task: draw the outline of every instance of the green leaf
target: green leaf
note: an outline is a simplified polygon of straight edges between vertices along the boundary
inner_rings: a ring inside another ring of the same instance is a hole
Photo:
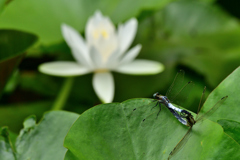
[[[235,70],[224,80],[218,86],[209,96],[207,100],[204,105],[203,109],[201,110],[203,114],[204,113],[210,109],[215,103],[223,97],[228,95],[228,99],[216,110],[214,114],[210,115],[212,116],[208,118],[215,122],[216,122],[221,119],[226,119],[235,121],[240,122],[240,118],[238,114],[235,113],[238,113],[240,110],[239,106],[240,102],[239,95],[240,82],[239,84],[240,71],[240,67],[239,67]]]
[[[63,0],[43,0],[39,1],[31,0],[18,0],[12,2],[6,7],[4,12],[0,18],[0,28],[12,28],[26,31],[34,33],[40,37],[40,41],[46,44],[56,42],[62,40],[62,36],[60,30],[60,26],[62,23],[66,23],[75,28],[81,31],[85,28],[86,21],[97,9],[101,10],[105,15],[109,15],[112,20],[116,23],[121,22],[139,14],[139,13],[143,8],[152,9],[162,8],[172,0],[154,0],[148,1],[140,0],[142,1],[132,0],[104,0],[100,1],[92,0],[84,1],[86,0],[72,0],[71,2]]]
[[[36,124],[36,116],[29,116],[24,122],[24,128],[20,132],[19,136],[17,138],[15,146],[16,146],[16,152],[13,152],[7,130],[2,128],[0,139],[3,135],[4,140],[0,140],[0,155],[1,159],[8,160],[16,160],[14,159],[21,160],[31,159],[44,160],[56,160],[63,159],[66,151],[66,148],[63,147],[64,138],[72,124],[80,116],[74,113],[63,111],[53,111],[45,114],[44,116],[38,124]]]
[[[226,14],[219,8],[215,6],[207,4],[202,2],[189,0],[179,0],[168,5],[163,11],[163,15],[164,23],[163,28],[171,31],[175,34],[182,35],[186,35],[192,34],[194,37],[194,34],[202,34],[213,33],[217,31],[229,30],[230,29],[234,28],[238,25],[237,21]]]
[[[11,57],[15,56],[24,51],[34,43],[36,42],[37,38],[35,35],[29,33],[13,30],[2,30],[4,29],[0,30],[0,60],[6,60],[10,58]]]
[[[28,117],[24,122],[24,129],[21,130],[20,134],[17,139],[16,143],[17,159],[20,160],[32,159],[43,160],[56,160],[63,159],[63,158],[67,149],[63,147],[64,138],[74,121],[78,118],[78,114],[62,111],[53,111],[45,114],[39,124],[35,124],[36,120],[34,116]]]
[[[0,30],[0,78],[0,92],[1,92],[7,80],[13,71],[17,66],[25,55],[25,53],[21,53],[25,50],[35,42],[37,38],[33,35],[28,33],[18,31],[10,30]]]
[[[211,86],[215,86],[237,67],[239,66],[240,56],[239,51],[240,53],[239,43],[240,45],[239,35],[240,37],[240,29],[239,28],[228,31],[222,31],[221,33],[217,32],[216,33],[202,36],[198,36],[198,37],[191,40],[190,39],[185,41],[184,45],[188,44],[191,48],[190,49],[192,54],[190,54],[184,58],[180,61],[185,65],[186,65],[192,68],[198,72],[204,75]]]
[[[0,157],[3,158],[5,159],[3,160],[15,160],[15,156],[13,147],[12,143],[10,139],[9,132],[7,127],[2,127],[0,131]]]
[[[0,3],[0,14],[2,12],[4,8],[6,3],[7,3],[7,0],[1,0]]]
[[[240,132],[240,123],[235,121],[229,120],[228,120],[222,119],[224,120],[219,120],[218,122],[223,128],[225,133],[226,133],[230,136],[235,140],[236,140],[236,142],[240,144],[240,136],[239,138]]]
[[[29,129],[33,128],[36,124],[36,116],[34,115],[33,115],[29,116],[29,117],[25,119],[24,124],[23,122],[24,129]]]
[[[159,116],[156,120],[156,114],[159,109],[157,106],[152,111],[148,104],[153,101],[149,99],[133,99],[120,103],[116,103],[99,105],[90,109],[83,113],[70,129],[65,139],[64,145],[68,150],[64,160],[92,159],[112,159],[167,159],[169,154],[187,131],[188,127],[184,126],[178,122],[165,106],[164,108],[163,106]],[[191,137],[183,148],[178,154],[171,159],[224,159],[228,158],[233,159],[237,159],[240,155],[240,146],[223,132],[222,128],[217,123],[206,120],[195,124],[191,133]],[[143,128],[142,121],[147,117],[146,124]],[[230,146],[231,146],[232,150],[224,150]],[[154,112],[156,113],[148,117],[148,115]]]
[[[150,58],[161,62],[169,69],[180,65],[189,68],[204,77],[205,85],[210,86],[209,88],[214,88],[228,75],[239,65],[240,58],[239,50],[240,52],[239,45],[240,41],[239,36],[240,35],[238,23],[236,19],[230,16],[222,9],[216,5],[211,5],[197,1],[187,0],[182,0],[178,1],[175,1],[166,6],[163,10],[158,12],[151,17],[147,18],[140,23],[136,41],[143,43],[143,49],[140,55],[140,58]]]

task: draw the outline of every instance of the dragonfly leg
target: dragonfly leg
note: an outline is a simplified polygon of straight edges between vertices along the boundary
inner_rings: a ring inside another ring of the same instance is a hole
[[[152,99],[154,100],[150,100],[153,102],[158,101],[157,99]]]
[[[157,102],[156,105],[151,108],[151,110],[156,107],[156,106],[160,104],[161,103]],[[161,106],[160,107],[161,109]]]
[[[161,104],[159,103],[160,108],[158,114],[157,112],[157,116],[156,119],[158,117],[161,110]]]

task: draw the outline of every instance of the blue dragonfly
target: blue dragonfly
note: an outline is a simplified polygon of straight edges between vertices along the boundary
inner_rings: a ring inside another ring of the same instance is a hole
[[[194,125],[198,122],[203,121],[201,120],[205,119],[214,113],[225,101],[228,97],[229,96],[225,96],[223,97],[212,107],[204,114],[199,117],[199,113],[203,105],[204,99],[203,101],[205,95],[206,87],[205,87],[201,97],[200,102],[198,108],[197,114],[195,120],[193,116],[189,111],[183,110],[180,112],[183,114],[177,115],[180,117],[186,119],[186,122],[188,122],[184,125],[189,126],[189,128],[187,132],[182,139],[181,139],[170,153],[168,159],[169,160],[181,150],[187,142],[191,135],[191,132]]]
[[[153,94],[153,98],[154,98],[153,102],[144,106],[144,107],[148,106],[147,107],[151,108],[151,110],[156,107],[159,106],[159,108],[156,118],[158,117],[161,110],[161,106],[163,105],[168,108],[168,109],[175,117],[179,122],[185,125],[188,125],[188,121],[186,119],[186,115],[190,113],[172,105],[174,104],[172,102],[180,104],[181,102],[185,102],[188,97],[187,95],[189,95],[191,90],[193,86],[194,85],[192,81],[190,81],[186,83],[184,81],[184,76],[185,72],[182,70],[180,70],[175,77],[173,82],[169,88],[165,96],[162,95],[157,92]],[[149,118],[157,112],[154,112],[142,120],[142,127],[149,120],[153,118]],[[136,111],[138,109],[136,108],[132,111]],[[181,96],[181,97],[179,96],[180,94]]]

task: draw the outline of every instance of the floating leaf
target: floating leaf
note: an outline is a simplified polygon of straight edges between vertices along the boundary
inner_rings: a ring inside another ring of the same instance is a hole
[[[163,159],[167,159],[169,154],[176,145],[188,130],[188,127],[181,125],[171,114],[166,107],[162,107],[159,117],[151,116],[152,118],[149,123],[142,128],[143,119],[149,115],[149,112],[155,112],[150,109],[147,104],[153,101],[146,99],[133,99],[121,103],[103,104],[88,110],[80,116],[78,120],[72,126],[65,139],[64,145],[68,150],[65,157],[65,160],[96,159]],[[223,159],[231,157],[231,159],[237,159],[240,155],[240,146],[234,140],[224,133],[221,127],[217,124],[206,119],[205,121],[198,123],[193,127],[190,139],[188,141],[181,151],[171,159],[217,159],[221,158]],[[226,147],[230,145],[232,149],[226,152],[224,147]],[[159,109],[157,107],[155,111]],[[212,150],[214,147],[214,153]]]
[[[17,66],[25,55],[26,54],[22,52],[25,50],[35,42],[37,38],[33,35],[28,33],[18,31],[10,30],[0,30],[0,92],[1,92],[7,80],[13,71]]]
[[[240,132],[240,123],[235,121],[229,120],[228,120],[222,119],[224,120],[219,120],[218,122],[223,128],[225,133],[226,133],[230,136],[235,140],[236,140],[236,142],[240,144],[240,136],[239,138]]]
[[[209,96],[207,100],[204,105],[204,108],[202,109],[202,113],[206,112],[208,110],[221,98],[225,96],[228,96],[228,98],[222,106],[213,114],[208,118],[211,120],[215,122],[216,122],[220,119],[225,119],[232,120],[238,122],[240,122],[240,118],[238,112],[239,114],[240,109],[239,104],[240,104],[240,100],[238,95],[240,86],[239,80],[240,76],[240,67],[239,67],[231,73],[226,79],[221,82],[218,86]]]
[[[0,157],[3,158],[5,159],[3,160],[15,160],[15,155],[12,143],[10,139],[9,132],[7,127],[2,127],[0,131]]]
[[[16,159],[19,160],[33,159],[42,160],[56,160],[63,159],[66,151],[66,148],[63,147],[64,138],[74,121],[78,118],[78,114],[62,111],[53,111],[45,114],[41,121],[36,125],[36,116],[29,116],[24,122],[24,127],[21,131],[19,136],[17,137],[16,144]],[[11,156],[15,156],[13,152],[9,149],[9,145],[5,148],[0,148],[0,152],[1,158],[10,160]],[[7,140],[3,141],[0,140],[0,143],[3,143],[0,147],[4,147],[3,145],[7,146],[6,145],[8,141]]]
[[[113,0],[115,1],[103,0],[99,1],[91,0],[87,1],[83,0],[72,0],[71,3],[67,1],[63,0],[43,0],[39,1],[27,0],[19,0],[11,2],[5,9],[5,12],[1,15],[0,20],[0,28],[11,28],[28,31],[34,33],[40,37],[40,41],[44,43],[50,43],[57,42],[63,38],[60,31],[60,26],[62,23],[66,23],[79,30],[83,31],[87,20],[97,9],[101,10],[104,14],[109,15],[112,20],[116,23],[121,22],[137,15],[144,8],[153,9],[162,8],[172,0],[154,0],[150,1],[124,0]]]

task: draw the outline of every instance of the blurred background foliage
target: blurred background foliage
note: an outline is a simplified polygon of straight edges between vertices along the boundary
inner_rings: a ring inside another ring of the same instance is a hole
[[[41,63],[60,60],[73,60],[70,50],[64,41],[60,31],[60,24],[65,23],[79,30],[80,34],[84,34],[84,30],[87,19],[98,9],[105,15],[109,16],[116,25],[133,17],[137,18],[139,23],[137,35],[132,46],[136,44],[141,43],[143,47],[138,58],[157,60],[165,65],[165,70],[161,73],[157,75],[145,76],[134,76],[114,73],[115,87],[115,93],[114,102],[121,102],[131,98],[151,97],[154,92],[159,92],[165,94],[168,88],[171,84],[178,70],[182,69],[186,71],[185,78],[189,81],[191,80],[196,84],[188,99],[188,104],[184,107],[196,112],[201,94],[204,86],[207,86],[207,92],[209,93],[227,76],[240,65],[240,27],[239,22],[240,12],[237,6],[238,1],[208,0],[154,0],[148,1],[126,0],[102,0],[98,1],[94,0],[73,0],[69,1],[63,0],[43,0],[39,1],[29,0],[0,0],[0,87],[2,94],[0,101],[0,126],[8,125],[11,131],[18,132],[22,127],[23,119],[31,114],[35,114],[40,119],[45,111],[50,110],[64,82],[64,78],[49,76],[38,72],[37,68]],[[88,74],[74,79],[74,84],[64,109],[78,113],[80,113],[93,106],[100,103],[93,90],[92,85],[92,74]]]

